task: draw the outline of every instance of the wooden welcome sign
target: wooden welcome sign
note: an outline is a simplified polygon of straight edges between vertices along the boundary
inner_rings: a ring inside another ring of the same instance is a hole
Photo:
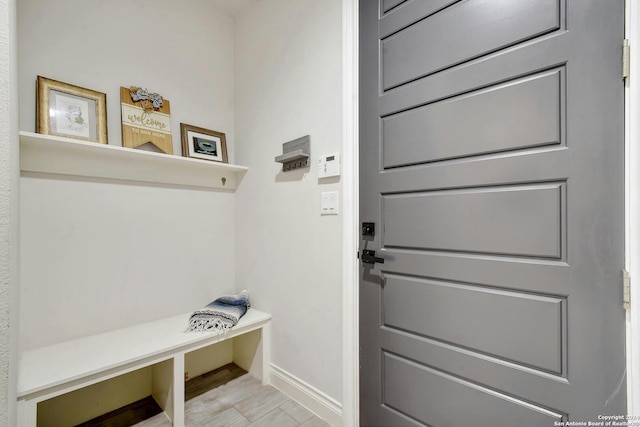
[[[148,94],[146,90],[138,88],[129,88],[121,87],[122,125],[122,142],[124,147],[135,148],[150,142],[166,154],[173,154],[173,146],[170,123],[170,104],[168,100],[164,99],[157,94]],[[136,95],[136,89],[138,94],[142,93],[142,97]]]

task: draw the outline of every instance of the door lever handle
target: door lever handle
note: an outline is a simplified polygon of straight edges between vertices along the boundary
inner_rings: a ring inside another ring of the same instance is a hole
[[[379,263],[383,263],[386,261],[382,258],[378,257],[375,256],[376,252],[372,250],[366,250],[366,249],[362,251],[361,259],[363,263],[370,264]]]

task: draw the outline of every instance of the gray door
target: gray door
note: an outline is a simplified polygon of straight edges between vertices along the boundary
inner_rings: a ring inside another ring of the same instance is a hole
[[[555,421],[598,421],[598,416],[626,413],[624,326],[621,279],[624,251],[623,83],[620,75],[623,26],[623,0],[360,0],[361,221],[375,223],[375,235],[362,237],[361,249],[374,250],[384,263],[361,263],[360,300],[361,369],[361,423],[368,426],[553,426]]]

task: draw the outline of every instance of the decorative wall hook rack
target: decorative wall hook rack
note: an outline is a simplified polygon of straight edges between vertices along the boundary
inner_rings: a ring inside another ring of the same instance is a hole
[[[307,135],[300,138],[287,142],[283,144],[283,154],[275,157],[275,161],[283,164],[282,171],[285,172],[310,166],[309,165],[310,149],[310,136]]]

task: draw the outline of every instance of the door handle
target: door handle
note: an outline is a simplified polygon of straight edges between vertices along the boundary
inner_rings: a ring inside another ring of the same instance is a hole
[[[383,263],[386,261],[382,258],[378,257],[375,256],[376,252],[372,250],[366,250],[366,249],[362,251],[361,259],[363,263],[370,264],[379,263]]]

